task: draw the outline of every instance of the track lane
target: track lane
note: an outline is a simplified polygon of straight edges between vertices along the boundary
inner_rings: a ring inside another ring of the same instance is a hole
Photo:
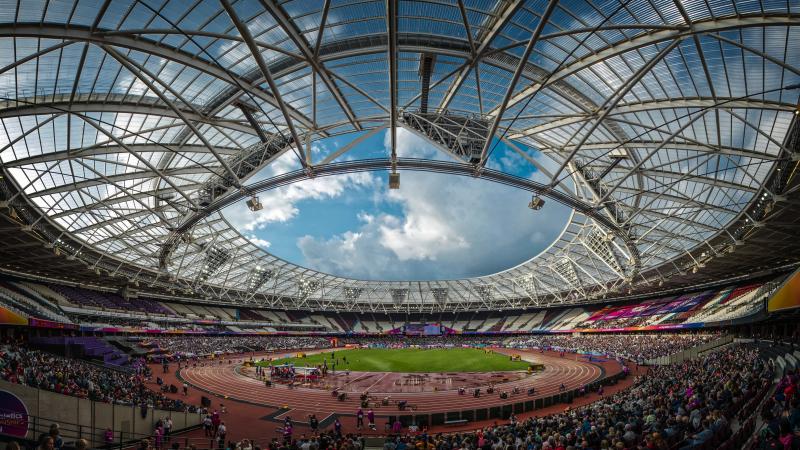
[[[532,351],[513,350],[527,360],[545,363],[544,370],[524,379],[496,385],[496,390],[511,391],[513,387],[519,387],[521,393],[502,400],[495,394],[475,398],[471,395],[458,395],[457,389],[435,392],[417,392],[397,393],[369,392],[376,397],[390,395],[394,399],[401,399],[416,407],[415,414],[474,408],[484,408],[551,396],[559,392],[559,386],[563,382],[569,391],[598,379],[603,375],[603,370],[595,364]],[[333,397],[329,391],[319,389],[298,387],[291,389],[284,385],[274,385],[268,389],[263,382],[239,373],[236,369],[239,365],[223,364],[181,369],[181,376],[192,386],[235,400],[276,408],[286,406],[293,409],[318,411],[322,414],[342,413],[351,415],[359,406],[360,400],[354,394],[342,403]],[[376,415],[384,416],[398,413],[396,405],[374,407]],[[536,395],[527,397],[527,388],[536,386]],[[606,367],[607,375],[612,375],[617,372]]]

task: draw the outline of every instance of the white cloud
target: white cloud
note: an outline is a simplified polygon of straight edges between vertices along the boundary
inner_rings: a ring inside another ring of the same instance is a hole
[[[265,249],[267,249],[271,246],[271,242],[268,241],[260,238],[254,235],[250,234],[251,235],[246,235],[247,239],[248,239],[254,244]]]
[[[258,194],[260,200],[263,206],[262,210],[255,212],[250,211],[242,201],[226,209],[223,215],[237,228],[252,235],[255,230],[263,229],[270,223],[280,223],[287,222],[295,218],[299,212],[297,205],[301,201],[310,199],[321,200],[338,197],[351,189],[373,186],[378,181],[369,173],[356,173],[339,176],[315,178]],[[251,183],[295,170],[300,167],[297,157],[292,152],[287,152],[271,164],[264,170],[247,183]]]
[[[549,245],[562,229],[569,210],[550,201],[544,211],[533,213],[526,207],[531,195],[522,191],[474,178],[402,171],[400,190],[388,190],[385,178],[363,173],[313,179],[259,194],[264,209],[255,213],[248,210],[243,202],[226,209],[224,215],[253,242],[265,249],[271,248],[269,225],[275,223],[291,223],[301,229],[306,225],[297,220],[302,201],[316,200],[322,202],[349,194],[357,189],[361,200],[370,198],[374,207],[352,211],[354,223],[346,232],[300,236],[296,242],[303,259],[294,262],[325,272],[363,279],[425,279],[482,275],[501,270],[525,261]],[[400,157],[450,158],[412,133],[398,129],[398,153]],[[295,155],[289,151],[248,182],[253,182],[299,169],[300,165]],[[498,163],[503,170],[526,162],[516,154]],[[384,144],[389,145],[388,132]]]
[[[397,154],[399,157],[456,160],[448,154],[438,149],[420,137],[404,128],[397,128]],[[384,136],[384,145],[388,152],[391,147],[391,136],[388,130]]]
[[[400,208],[401,214],[358,212],[358,228],[330,237],[302,236],[297,243],[305,258],[305,264],[316,269],[341,275],[370,279],[432,279],[455,273],[464,276],[482,275],[504,269],[532,257],[548,245],[562,229],[569,212],[566,208],[551,201],[544,212],[533,213],[526,206],[529,199],[528,193],[478,179],[413,172],[401,172],[401,190],[388,190],[383,184],[376,190],[380,200]],[[398,152],[401,156],[432,157],[432,152],[439,152],[411,133],[398,130]]]

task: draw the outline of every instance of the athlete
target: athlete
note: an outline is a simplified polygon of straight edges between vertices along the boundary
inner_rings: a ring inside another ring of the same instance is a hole
[[[312,432],[317,433],[319,424],[315,414],[311,414],[310,416],[309,414],[309,425],[312,431]]]
[[[359,430],[363,427],[364,421],[364,413],[363,408],[359,407],[356,413],[357,423],[356,425]]]

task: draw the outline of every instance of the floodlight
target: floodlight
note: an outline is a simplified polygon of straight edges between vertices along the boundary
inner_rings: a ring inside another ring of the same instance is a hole
[[[251,198],[246,201],[246,203],[249,209],[254,212],[261,210],[264,207],[257,196],[252,196]]]
[[[628,159],[628,155],[627,151],[623,148],[615,148],[617,149],[613,149],[608,153],[608,157],[613,160],[614,159]]]
[[[400,187],[400,174],[398,173],[390,173],[389,176],[389,188],[392,189],[399,189]]]
[[[545,203],[544,199],[534,194],[531,200],[531,201],[528,205],[529,208],[533,210],[541,210]]]
[[[204,208],[209,206],[213,201],[211,189],[204,189],[199,190],[198,197],[198,205]]]

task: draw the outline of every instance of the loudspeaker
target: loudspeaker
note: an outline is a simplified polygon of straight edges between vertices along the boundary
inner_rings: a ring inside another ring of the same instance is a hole
[[[204,407],[210,407],[211,405],[211,399],[205,396],[201,396],[201,405]]]

